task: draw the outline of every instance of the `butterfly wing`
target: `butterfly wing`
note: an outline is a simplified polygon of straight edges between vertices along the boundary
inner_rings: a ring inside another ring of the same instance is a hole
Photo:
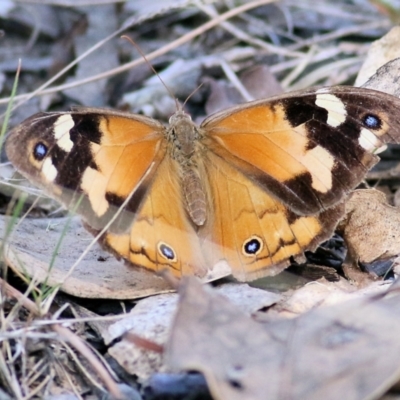
[[[9,159],[18,170],[36,184],[70,208],[83,215],[88,225],[94,229],[102,229],[114,216],[124,202],[133,214],[142,201],[152,177],[165,154],[166,146],[163,133],[165,128],[156,121],[144,117],[98,109],[83,109],[69,113],[41,113],[34,115],[10,132],[6,140],[6,151]],[[120,218],[113,225],[114,229],[125,229],[127,223]]]
[[[160,164],[149,191],[131,227],[130,231],[122,234],[106,233],[104,240],[104,244],[118,255],[133,263],[154,271],[169,270],[177,277],[184,275],[195,275],[207,279],[215,279],[219,276],[209,269],[204,259],[198,236],[187,215],[183,199],[179,176],[178,165],[172,158],[166,157]]]
[[[237,169],[221,159],[213,153],[207,153],[206,172],[213,195],[213,210],[208,222],[202,231],[204,253],[210,265],[214,265],[225,259],[232,269],[232,274],[241,281],[253,280],[266,275],[274,275],[289,265],[289,257],[301,255],[307,250],[314,250],[318,244],[330,237],[343,211],[343,202],[318,215],[308,216],[300,216],[296,214]]]
[[[385,142],[398,142],[400,126],[395,117],[400,107],[400,100],[381,93],[352,88],[335,88],[327,90],[301,92],[265,101],[255,102],[217,114],[204,122],[200,128],[201,140],[200,151],[196,156],[198,171],[204,185],[208,202],[208,215],[204,227],[197,226],[191,221],[183,195],[180,172],[164,127],[154,120],[134,115],[95,109],[87,109],[70,113],[37,114],[12,131],[5,142],[8,157],[20,171],[69,207],[83,215],[90,230],[96,234],[106,227],[101,242],[117,255],[136,265],[155,270],[167,267],[177,276],[188,273],[203,276],[221,262],[228,261],[235,276],[241,279],[249,279],[277,272],[288,264],[288,259],[314,247],[332,233],[342,213],[340,202],[346,193],[360,181],[366,172],[377,160],[373,152]]]
[[[208,270],[203,257],[198,237],[187,216],[181,191],[178,166],[175,160],[167,156],[169,143],[166,139],[166,128],[155,120],[135,115],[96,109],[84,109],[69,113],[41,113],[33,116],[11,131],[6,140],[7,155],[16,168],[31,180],[65,205],[83,216],[86,228],[95,235],[106,228],[99,242],[118,257],[138,266],[157,271],[167,268],[176,276],[187,274],[216,279],[217,275],[207,275]]]
[[[317,214],[336,203],[362,180],[365,174],[379,159],[373,154],[384,143],[398,143],[400,138],[400,121],[397,117],[400,104],[400,100],[384,93],[360,88],[348,87],[333,87],[316,90],[295,92],[265,101],[257,101],[216,114],[204,121],[201,127],[205,133],[204,144],[221,158],[225,159],[229,158],[229,162],[291,209],[301,215]]]
[[[384,143],[400,141],[400,121],[396,116],[400,107],[400,100],[382,93],[356,88],[339,87],[291,94],[266,101],[258,101],[225,111],[209,118],[201,126],[204,137],[206,174],[212,199],[212,214],[202,232],[205,239],[203,245],[212,263],[225,258],[231,266],[234,276],[243,281],[277,273],[289,264],[289,257],[302,255],[305,250],[313,250],[320,243],[331,236],[343,212],[342,201],[347,193],[362,180],[365,174],[379,158],[372,153]]]

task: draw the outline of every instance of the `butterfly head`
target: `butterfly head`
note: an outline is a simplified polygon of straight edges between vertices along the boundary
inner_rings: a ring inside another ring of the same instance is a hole
[[[180,105],[178,109],[174,114],[173,113],[169,119],[169,123],[171,127],[174,127],[182,123],[186,123],[193,124],[191,116],[187,113],[185,112],[181,106]]]

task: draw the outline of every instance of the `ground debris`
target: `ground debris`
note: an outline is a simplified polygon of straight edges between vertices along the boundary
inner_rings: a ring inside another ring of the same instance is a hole
[[[399,295],[395,292],[384,296],[364,298],[345,302],[335,306],[319,308],[292,319],[260,324],[248,317],[210,288],[203,287],[193,280],[186,280],[180,290],[180,302],[166,350],[167,365],[174,370],[194,370],[202,372],[206,378],[214,399],[247,399],[251,400],[291,398],[296,399],[357,399],[376,398],[400,379],[400,369],[397,358],[400,347],[397,334],[400,330]],[[386,348],[391,348],[391,354],[387,354]]]

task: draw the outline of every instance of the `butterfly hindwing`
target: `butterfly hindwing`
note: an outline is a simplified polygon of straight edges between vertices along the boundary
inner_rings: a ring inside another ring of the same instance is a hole
[[[210,257],[209,261],[212,265],[223,259],[231,266],[233,275],[238,279],[243,281],[252,280],[266,275],[264,270],[268,269],[269,274],[276,274],[287,266],[291,257],[299,256],[303,254],[305,250],[314,250],[319,243],[330,237],[343,211],[343,204],[339,204],[317,216],[300,216],[295,214],[235,168],[212,153],[208,153],[206,162],[207,176],[213,191],[213,212],[208,225],[204,228],[203,233],[208,239],[205,243],[204,250],[205,255]],[[224,229],[227,225],[231,229]]]
[[[207,268],[195,229],[188,219],[182,198],[182,194],[176,162],[167,156],[161,163],[151,184],[151,189],[136,214],[134,222],[128,233],[122,234],[106,233],[103,244],[120,256],[134,264],[158,272],[164,269],[169,269],[175,276],[190,275],[195,275],[204,277],[207,273]]]

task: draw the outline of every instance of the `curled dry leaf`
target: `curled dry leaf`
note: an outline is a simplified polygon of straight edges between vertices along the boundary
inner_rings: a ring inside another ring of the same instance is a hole
[[[400,321],[399,294],[394,293],[387,297],[382,296],[378,299],[371,297],[344,302],[335,306],[319,308],[295,318],[262,324],[255,322],[227,300],[208,287],[203,287],[194,280],[186,280],[181,288],[179,306],[166,349],[166,362],[173,370],[197,370],[204,374],[214,399],[247,400],[301,399],[314,400],[326,399],[333,400],[347,399],[352,400],[378,398],[400,378],[400,370],[398,361]]]
[[[353,192],[346,203],[346,215],[344,219],[340,224],[339,229],[342,233],[348,248],[348,255],[353,262],[370,263],[379,259],[386,259],[400,254],[400,209],[389,205],[384,194],[376,190],[357,190]]]

